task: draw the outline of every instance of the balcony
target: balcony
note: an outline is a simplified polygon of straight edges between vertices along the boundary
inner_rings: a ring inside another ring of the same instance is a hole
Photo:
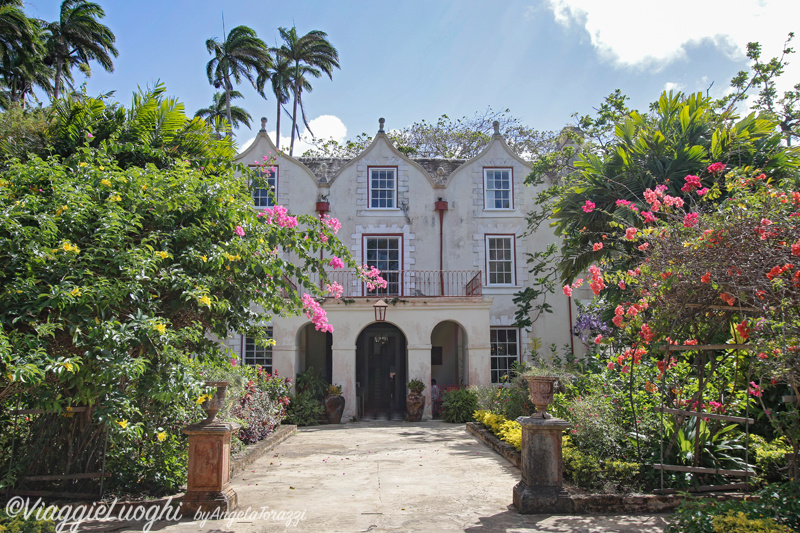
[[[343,270],[327,271],[329,279],[340,284],[344,289],[343,298],[381,297],[394,298],[477,297],[482,297],[482,283],[481,270],[418,270],[384,271],[380,274],[388,283],[387,288],[370,291],[355,272]]]

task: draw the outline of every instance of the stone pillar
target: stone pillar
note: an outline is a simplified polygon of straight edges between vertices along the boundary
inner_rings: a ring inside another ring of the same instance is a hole
[[[408,373],[406,377],[407,382],[413,379],[419,379],[427,386],[423,392],[426,401],[422,417],[424,421],[431,418],[431,400],[430,396],[431,388],[431,344],[425,344],[423,345],[407,345],[407,367]],[[406,393],[408,394],[407,388]]]
[[[205,513],[210,513],[217,509],[223,512],[237,509],[237,496],[230,484],[231,433],[239,428],[238,424],[215,422],[193,424],[183,429],[183,433],[189,435],[188,482],[187,491],[181,500],[181,513],[195,513],[200,510]]]
[[[518,417],[522,427],[522,439],[521,460],[522,480],[513,488],[513,502],[518,511],[523,514],[538,514],[571,513],[573,509],[573,503],[569,495],[563,488],[562,432],[570,427],[570,422],[556,418],[547,419],[528,417]]]

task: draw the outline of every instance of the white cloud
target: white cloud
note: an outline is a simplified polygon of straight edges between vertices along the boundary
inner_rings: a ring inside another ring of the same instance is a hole
[[[578,26],[584,28],[601,58],[621,67],[645,68],[657,71],[670,63],[685,57],[687,45],[712,44],[732,59],[741,60],[745,58],[746,43],[756,41],[762,43],[763,59],[779,55],[783,43],[789,32],[796,29],[800,8],[795,0],[674,0],[667,2],[631,0],[546,0],[556,21],[565,27]],[[798,79],[800,71],[790,67],[783,78]]]
[[[318,140],[322,140],[333,139],[340,143],[346,140],[347,133],[347,129],[342,120],[335,116],[331,115],[322,115],[309,122],[310,129]],[[299,138],[295,139],[293,155],[296,157],[302,156],[302,154],[314,146],[310,142],[312,138],[308,129],[303,129]],[[281,135],[280,149],[288,153],[292,137]],[[239,153],[244,152],[255,139],[254,136],[243,143],[238,149]],[[266,131],[270,139],[274,142],[275,138],[275,130]]]
[[[664,91],[668,92],[671,91],[681,91],[686,86],[683,84],[672,82],[666,82],[664,85]]]

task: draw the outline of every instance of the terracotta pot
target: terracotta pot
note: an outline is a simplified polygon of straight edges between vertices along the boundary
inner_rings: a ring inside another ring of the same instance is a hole
[[[345,397],[338,395],[328,395],[323,400],[326,416],[329,423],[334,424],[340,424],[345,404]]]
[[[200,422],[206,424],[211,423],[215,418],[218,412],[223,407],[226,394],[226,389],[229,384],[227,381],[222,381],[216,382],[208,381],[204,383],[208,387],[216,387],[216,391],[211,400],[206,400],[201,406],[207,414],[207,418]]]
[[[412,393],[407,394],[406,400],[408,417],[409,422],[417,422],[421,421],[426,401],[425,396],[420,393]]]
[[[534,418],[551,418],[551,415],[546,412],[547,407],[553,401],[554,391],[554,385],[558,378],[553,376],[524,376],[528,383],[529,391],[529,396],[532,402],[536,407],[537,411],[531,415]]]

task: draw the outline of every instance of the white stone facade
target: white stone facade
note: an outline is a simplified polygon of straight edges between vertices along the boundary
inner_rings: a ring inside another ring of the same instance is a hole
[[[559,293],[550,297],[555,311],[536,320],[531,331],[512,328],[516,307],[511,298],[529,282],[526,254],[546,248],[556,237],[546,231],[522,238],[537,190],[523,184],[532,167],[510,150],[499,133],[478,157],[467,161],[410,159],[398,151],[381,131],[365,151],[352,160],[294,158],[279,154],[264,131],[236,160],[245,164],[261,163],[263,157],[276,156],[278,202],[294,214],[316,214],[317,200],[327,199],[330,215],[343,223],[338,235],[359,263],[368,263],[371,257],[394,257],[402,272],[392,294],[382,296],[389,304],[385,323],[376,323],[372,306],[379,298],[367,294],[345,302],[329,299],[322,304],[335,331],[327,336],[316,331],[305,317],[275,318],[271,326],[276,345],[272,350],[272,367],[282,375],[293,377],[313,364],[332,383],[341,384],[346,401],[344,421],[356,416],[399,416],[406,392],[405,383],[414,377],[426,383],[426,417],[431,417],[430,380],[436,379],[439,387],[489,384],[510,359],[525,360],[530,339],[538,336],[545,346],[570,344],[571,329],[568,299]],[[480,295],[466,295],[465,286],[469,276],[480,273]],[[224,343],[241,357],[244,343],[240,335],[233,334]],[[511,351],[511,355],[492,361],[493,343],[496,352]],[[447,202],[441,223],[435,202]],[[381,193],[390,197],[379,208]],[[491,199],[505,195],[492,206]]]

